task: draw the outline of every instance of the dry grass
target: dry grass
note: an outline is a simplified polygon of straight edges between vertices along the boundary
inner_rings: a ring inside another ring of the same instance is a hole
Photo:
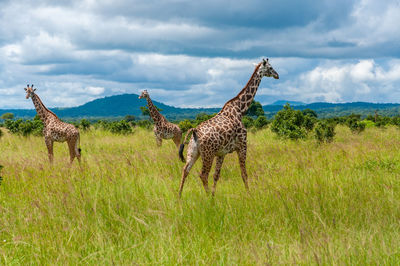
[[[84,133],[81,140],[84,162],[81,168],[76,164],[68,168],[68,153],[66,144],[55,145],[55,165],[49,166],[43,139],[35,137],[25,138],[5,134],[0,140],[0,164],[4,166],[2,173],[4,179],[0,187],[0,264],[133,264],[291,264],[295,263],[338,264],[394,264],[400,262],[400,132],[394,128],[383,130],[371,128],[359,135],[353,135],[345,128],[340,127],[334,143],[320,146],[313,140],[295,142],[276,139],[268,129],[249,134],[248,162],[247,167],[250,178],[250,193],[246,193],[241,178],[236,154],[227,156],[222,171],[215,198],[205,195],[199,177],[200,159],[196,164],[186,182],[182,199],[178,200],[177,193],[183,164],[179,160],[172,141],[165,141],[162,148],[157,148],[152,133],[138,129],[132,136],[117,136],[99,131]]]

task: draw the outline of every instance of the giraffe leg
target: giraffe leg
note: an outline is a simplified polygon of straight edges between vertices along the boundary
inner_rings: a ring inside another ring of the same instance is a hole
[[[175,135],[173,138],[173,140],[177,148],[179,149],[180,144],[181,142],[181,138],[182,136],[181,131],[180,133]]]
[[[79,134],[75,142],[75,156],[77,157],[79,164],[81,163],[81,159],[80,146],[79,148],[80,144],[80,136]]]
[[[212,191],[212,195],[214,196],[216,188],[217,182],[219,179],[220,175],[220,171],[224,160],[224,156],[217,156],[216,163],[215,171],[214,176],[214,182]]]
[[[48,155],[50,163],[54,162],[53,161],[54,156],[53,153],[53,140],[49,137],[45,137],[45,141],[48,151]]]
[[[182,172],[182,177],[180,185],[179,193],[179,197],[181,197],[182,192],[185,181],[192,167],[199,157],[199,154],[197,144],[193,141],[195,140],[191,140],[188,147],[187,160]]]
[[[161,147],[162,145],[162,138],[161,138],[158,136],[156,136],[156,143],[158,147]]]
[[[246,145],[244,145],[237,151],[238,155],[241,172],[241,174],[246,190],[249,190],[248,183],[248,178],[246,168],[246,152],[247,148]]]
[[[77,141],[70,140],[68,141],[67,141],[69,149],[70,157],[70,163],[72,166],[72,163],[76,155],[75,152],[75,142]]]
[[[203,165],[202,168],[200,176],[201,180],[202,180],[203,186],[207,194],[209,193],[208,182],[208,176],[212,166],[213,160],[213,156],[202,156]]]

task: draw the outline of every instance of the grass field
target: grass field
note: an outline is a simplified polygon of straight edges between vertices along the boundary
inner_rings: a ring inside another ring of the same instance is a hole
[[[165,141],[160,149],[156,145],[152,132],[136,128],[133,135],[119,136],[99,131],[82,132],[81,141],[83,161],[81,170],[76,161],[72,167],[68,166],[67,144],[55,144],[55,165],[49,165],[43,139],[36,137],[23,138],[5,134],[0,140],[0,164],[4,166],[2,171],[3,181],[0,187],[0,264],[196,264],[241,265],[281,264],[398,264],[400,259],[400,131],[395,128],[382,129],[370,128],[359,135],[353,135],[347,128],[338,127],[334,143],[319,146],[313,139],[296,142],[278,139],[267,129],[249,134],[247,168],[250,179],[250,193],[245,192],[236,155],[227,155],[214,198],[205,194],[198,176],[201,164],[200,159],[191,171],[184,188],[182,198],[177,197],[183,163],[178,160],[176,148],[171,141]]]

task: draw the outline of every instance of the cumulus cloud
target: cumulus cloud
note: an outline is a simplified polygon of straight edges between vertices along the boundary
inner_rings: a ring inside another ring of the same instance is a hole
[[[136,93],[147,88],[157,100],[176,106],[221,106],[245,85],[253,70],[252,63],[257,62],[264,56],[272,57],[271,62],[280,75],[280,80],[264,79],[256,98],[265,104],[279,99],[311,101],[400,101],[398,90],[400,71],[400,27],[400,4],[398,0],[380,1],[376,0],[302,1],[264,1],[260,0],[236,1],[144,0],[103,0],[59,1],[41,0],[33,2],[29,0],[0,1],[0,108],[19,107],[32,107],[23,97],[21,90],[28,82],[39,86],[39,93],[49,106],[71,106],[81,104],[96,97],[124,93]]]

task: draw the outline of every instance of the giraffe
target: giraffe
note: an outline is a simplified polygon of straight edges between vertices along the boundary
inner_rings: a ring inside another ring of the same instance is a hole
[[[177,148],[179,148],[182,136],[182,132],[180,128],[175,124],[168,122],[166,118],[160,113],[154,105],[151,99],[147,90],[144,90],[139,97],[139,99],[146,98],[148,105],[150,115],[154,122],[154,128],[153,130],[156,138],[156,142],[158,146],[162,146],[162,139],[170,139],[172,138]]]
[[[37,88],[33,89],[33,83],[30,88],[28,84],[26,89],[25,87],[26,95],[26,99],[31,98],[38,114],[44,125],[43,133],[48,151],[48,156],[51,163],[53,162],[53,142],[63,142],[67,141],[69,149],[70,157],[70,163],[71,165],[75,157],[77,158],[80,164],[81,157],[79,145],[80,141],[80,135],[78,129],[74,125],[62,122],[57,116],[44,105],[39,97],[35,92]]]
[[[241,120],[254,98],[263,76],[279,79],[279,75],[272,67],[267,60],[263,59],[263,61],[257,65],[251,77],[244,88],[240,91],[238,95],[227,102],[225,104],[218,114],[212,118],[203,122],[195,128],[189,130],[184,141],[181,145],[179,151],[180,159],[185,162],[183,155],[184,146],[191,132],[192,134],[189,143],[186,163],[182,172],[182,177],[179,190],[179,196],[180,198],[186,178],[197,159],[201,156],[202,160],[202,169],[200,175],[205,191],[209,193],[208,182],[208,177],[214,158],[217,157],[212,190],[212,195],[215,195],[216,185],[220,175],[220,171],[226,154],[237,151],[242,178],[246,189],[248,190],[248,178],[245,164],[246,160],[247,140],[247,132]]]

